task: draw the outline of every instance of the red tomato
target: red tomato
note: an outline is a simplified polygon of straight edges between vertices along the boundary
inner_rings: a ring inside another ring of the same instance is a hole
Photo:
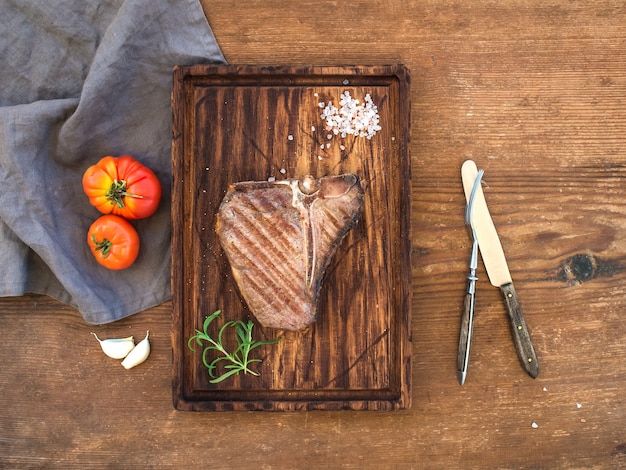
[[[83,188],[88,197],[91,204],[104,214],[116,214],[128,219],[138,219],[145,218],[153,214],[157,210],[160,200],[162,191],[160,183],[155,174],[148,168],[129,155],[124,155],[119,157],[106,156],[97,163],[86,170],[82,180]]]
[[[138,234],[134,227],[126,220],[119,216],[113,215],[103,215],[92,224],[89,230],[87,240],[92,253],[99,263],[109,269],[114,270],[121,270],[127,268],[133,264],[137,257],[139,252],[140,243]]]

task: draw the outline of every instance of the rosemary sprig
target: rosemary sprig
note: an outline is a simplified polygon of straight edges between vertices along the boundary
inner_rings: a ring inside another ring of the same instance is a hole
[[[202,355],[203,364],[207,368],[211,378],[210,383],[218,383],[233,375],[238,374],[242,371],[259,377],[259,373],[249,368],[252,363],[262,362],[262,359],[253,359],[249,357],[250,352],[259,346],[276,343],[282,339],[256,341],[252,340],[252,331],[254,324],[251,320],[246,323],[242,321],[228,321],[220,328],[216,339],[212,338],[208,331],[210,325],[220,314],[222,310],[217,310],[206,318],[203,325],[203,332],[195,328],[195,335],[188,339],[188,348],[195,352],[191,343],[195,340],[200,347],[205,340],[208,344],[204,348]],[[223,343],[223,335],[228,328],[234,328],[236,333],[237,347],[233,352],[228,352]],[[222,355],[209,362],[207,355],[211,351],[217,351]],[[218,377],[217,373],[218,365],[224,361],[229,362],[223,366],[224,372]]]

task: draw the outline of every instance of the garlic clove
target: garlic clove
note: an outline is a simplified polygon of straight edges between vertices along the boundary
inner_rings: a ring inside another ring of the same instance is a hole
[[[122,362],[122,366],[126,369],[130,369],[144,362],[148,357],[150,353],[150,343],[148,339],[149,333],[148,330],[145,338],[136,345],[130,352]]]
[[[102,340],[96,335],[98,334],[92,332],[92,333],[98,341],[104,353],[108,356],[115,359],[123,359],[132,351],[135,345],[133,336],[125,338],[114,338]]]

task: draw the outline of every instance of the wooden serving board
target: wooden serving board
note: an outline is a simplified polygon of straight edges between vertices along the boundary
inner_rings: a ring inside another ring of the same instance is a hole
[[[411,357],[410,174],[409,143],[410,115],[409,73],[404,66],[297,67],[199,66],[175,68],[172,99],[173,119],[172,255],[173,343],[173,384],[174,406],[181,410],[391,410],[410,406]],[[325,274],[316,323],[302,332],[285,332],[262,327],[254,318],[241,297],[215,233],[215,215],[229,185],[233,182],[335,175],[356,172],[365,191],[364,211],[356,227],[348,233]],[[207,316],[220,308],[222,313],[212,326],[213,336],[226,320],[255,320],[254,339],[281,339],[280,343],[255,349],[252,354],[263,361],[252,366],[261,375],[241,374],[212,385],[199,348],[189,350],[187,343]],[[377,106],[382,129],[372,138],[331,135],[326,131],[319,103],[331,101],[337,105],[344,90],[362,102],[368,92]]]

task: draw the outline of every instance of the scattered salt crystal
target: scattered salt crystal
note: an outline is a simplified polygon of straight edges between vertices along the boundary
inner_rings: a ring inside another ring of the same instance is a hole
[[[343,150],[347,149],[346,148],[343,144],[341,146],[340,144],[340,149]]]
[[[343,139],[348,135],[353,135],[370,139],[380,130],[378,110],[369,93],[365,95],[363,104],[357,99],[351,97],[349,91],[344,91],[340,97],[340,108],[336,107],[330,100],[328,103],[320,102],[318,105],[324,110],[320,116],[326,123],[326,129],[336,135],[341,135]]]
[[[349,80],[348,79],[344,79],[342,83],[345,85],[348,85],[349,84]]]
[[[582,423],[586,423],[586,419],[585,418],[581,418],[580,421]]]
[[[328,148],[330,148],[331,144],[329,143],[327,143],[326,146]]]
[[[315,132],[316,129],[315,126],[311,126],[311,131],[314,132]]]
[[[548,389],[545,387],[543,387],[543,390],[545,393]]]
[[[320,160],[320,161],[324,158],[320,155],[317,156],[318,160]]]
[[[534,422],[531,424],[532,428],[536,429],[540,426],[535,422]]]
[[[395,141],[395,136],[392,136],[391,139],[393,141]]]
[[[323,144],[319,146],[321,147],[319,148],[324,149],[324,145]]]
[[[576,405],[579,410],[582,406],[582,404],[581,403],[577,403]]]
[[[327,136],[327,140],[328,138],[329,140],[332,139],[333,135],[334,134],[328,134]]]
[[[288,135],[288,140],[292,141],[293,139],[293,135]]]
[[[280,172],[281,174],[285,174],[286,173],[286,169],[282,168],[281,167]]]
[[[208,171],[209,171],[209,167],[205,167],[205,170]]]
[[[272,176],[268,178],[268,182],[273,182],[275,181],[275,177]]]
[[[314,95],[314,97],[318,97],[319,96],[317,92],[315,92]]]

